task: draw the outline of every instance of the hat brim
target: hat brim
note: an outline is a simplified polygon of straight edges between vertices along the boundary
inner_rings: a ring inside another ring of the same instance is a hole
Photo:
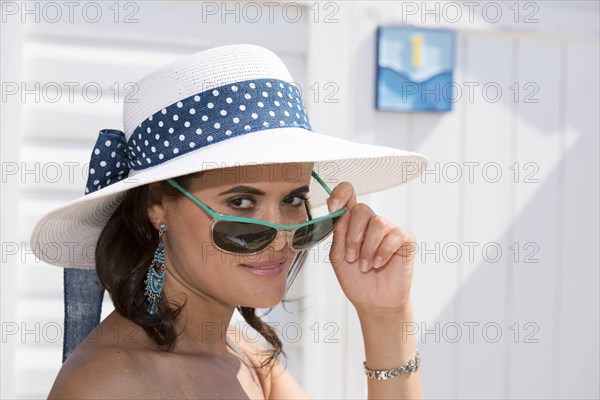
[[[357,195],[373,193],[400,185],[420,175],[428,164],[428,159],[421,154],[388,147],[358,143],[297,128],[288,127],[250,133],[207,146],[158,165],[139,171],[132,170],[127,178],[79,198],[47,214],[36,224],[30,239],[30,246],[37,257],[47,263],[68,268],[95,268],[94,257],[96,242],[105,224],[118,206],[127,190],[147,184],[195,172],[251,165],[304,162],[314,162],[313,168],[331,189],[341,182],[351,182]],[[323,206],[328,195],[313,178],[310,185],[310,202],[313,207]]]

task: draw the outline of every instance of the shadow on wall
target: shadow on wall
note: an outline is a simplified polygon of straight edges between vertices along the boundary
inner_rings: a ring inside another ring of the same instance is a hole
[[[546,136],[561,135],[565,145],[560,159],[536,185],[534,194],[515,216],[506,230],[494,240],[503,250],[502,258],[497,262],[481,262],[467,266],[472,275],[462,277],[464,282],[435,319],[444,328],[457,323],[462,329],[462,338],[455,342],[443,338],[437,344],[432,333],[420,345],[424,359],[422,378],[427,398],[447,398],[452,395],[462,398],[533,397],[557,398],[597,396],[598,352],[598,283],[600,279],[598,272],[598,203],[598,94],[586,94],[586,88],[598,87],[597,78],[585,77],[593,68],[570,65],[554,82],[565,86],[567,93],[554,89],[536,95],[547,104],[556,104],[558,112],[565,113],[566,127],[556,127],[557,118],[548,116],[548,107],[533,105],[518,110],[510,93],[505,93],[496,106],[511,110],[510,117]],[[354,140],[418,151],[448,114],[426,113],[412,114],[376,111],[374,106],[375,34],[360,43],[354,60],[353,82],[360,83],[357,77],[365,77],[368,81],[353,86],[353,113]],[[519,148],[521,156],[533,156],[560,149],[533,148]],[[510,189],[510,199],[525,197],[514,184]],[[494,58],[493,45],[476,58]],[[474,343],[469,342],[469,327],[463,323],[474,323]],[[491,214],[496,206],[507,208],[506,204],[484,204]],[[458,34],[457,39],[457,55],[461,53],[464,42]],[[457,70],[464,80],[465,71],[458,71],[463,57],[457,57]],[[560,81],[575,76],[575,86]],[[471,239],[476,232],[464,232],[464,241]],[[468,102],[457,107],[455,103],[452,112],[459,112],[459,107],[470,107]],[[571,146],[567,141],[567,133],[576,140]],[[418,118],[419,132],[415,132],[412,125]],[[463,263],[447,265],[465,270]],[[465,209],[464,187],[461,187],[463,205]],[[536,90],[536,86],[528,86],[529,94]],[[456,329],[446,331],[454,338]],[[486,333],[482,335],[482,328],[489,323]],[[506,132],[506,139],[511,141],[511,132]],[[518,249],[510,249],[516,241]],[[510,157],[517,157],[512,148]],[[481,245],[475,254],[480,257]]]

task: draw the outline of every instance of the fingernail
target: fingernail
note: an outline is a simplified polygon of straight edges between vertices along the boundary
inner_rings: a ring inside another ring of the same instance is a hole
[[[373,266],[374,268],[378,268],[382,266],[382,257],[378,255],[374,260]]]
[[[328,206],[329,212],[332,213],[338,210],[339,205],[339,201],[337,199],[333,199],[329,205]]]
[[[360,269],[362,272],[366,272],[369,268],[369,264],[367,260],[365,259],[361,259],[359,265]]]
[[[354,262],[357,256],[357,254],[356,250],[352,249],[347,249],[346,258],[347,261],[350,262]]]

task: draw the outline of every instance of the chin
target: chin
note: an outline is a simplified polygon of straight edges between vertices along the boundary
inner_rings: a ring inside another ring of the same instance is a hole
[[[244,291],[243,298],[238,304],[248,307],[259,308],[269,308],[274,307],[280,303],[284,298],[286,292],[287,282],[287,276],[291,265],[287,265],[279,276],[264,277],[260,276],[254,276],[245,271],[242,271],[248,276],[243,276],[244,282],[240,286],[249,289]]]
[[[242,305],[247,307],[260,308],[271,308],[276,306],[283,300],[285,293],[285,283],[279,287],[263,288],[263,290],[258,291],[254,291],[254,293],[248,295],[245,302],[239,303]]]

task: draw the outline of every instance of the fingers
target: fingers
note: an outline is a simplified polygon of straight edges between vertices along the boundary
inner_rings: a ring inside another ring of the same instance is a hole
[[[346,251],[345,250],[345,239],[348,225],[350,210],[356,206],[356,195],[353,186],[348,182],[342,182],[333,189],[331,194],[327,201],[329,212],[332,213],[346,207],[349,211],[343,214],[333,233],[333,238],[332,247],[330,251],[330,259],[339,261],[344,260]]]
[[[352,185],[348,182],[341,182],[333,190],[327,201],[328,208],[330,213],[337,211],[344,207],[348,208],[348,212],[344,214],[334,233],[332,251],[336,249],[341,251],[339,255],[349,263],[355,263],[358,259],[358,266],[364,273],[372,268],[378,269],[384,266],[396,254],[406,257],[414,254],[414,236],[409,232],[399,227],[395,226],[385,218],[376,214],[369,206],[363,203],[357,203],[356,194]]]
[[[370,219],[366,234],[360,250],[360,255],[359,268],[364,272],[368,271],[371,267],[375,267],[375,262],[377,262],[377,268],[381,267],[384,263],[388,261],[399,245],[401,241],[401,237],[394,231],[394,227],[383,217],[376,215]]]
[[[373,258],[372,267],[376,269],[380,268],[388,262],[394,254],[400,255],[404,261],[410,259],[414,255],[415,243],[414,237],[408,232],[399,227],[394,226],[387,234],[378,247]]]
[[[351,183],[347,182],[342,182],[333,189],[331,194],[327,201],[328,209],[330,213],[337,211],[346,206],[350,211],[356,204],[356,195],[353,187]]]
[[[358,266],[362,272],[366,272],[373,268],[377,269],[383,266],[396,254],[400,255],[405,260],[413,255],[415,239],[411,233],[396,226],[382,216],[375,214],[365,203],[358,203],[350,212],[348,224],[346,231],[345,250],[346,261],[352,263],[358,260]]]
[[[345,248],[346,252],[345,253],[346,261],[353,262],[363,256],[362,249],[365,242],[371,245],[376,245],[383,237],[382,232],[379,232],[375,229],[369,232],[370,236],[367,236],[367,229],[370,224],[371,218],[376,216],[374,212],[364,203],[357,204],[349,211],[350,215],[348,225],[346,232]],[[359,266],[361,265],[359,261]]]

